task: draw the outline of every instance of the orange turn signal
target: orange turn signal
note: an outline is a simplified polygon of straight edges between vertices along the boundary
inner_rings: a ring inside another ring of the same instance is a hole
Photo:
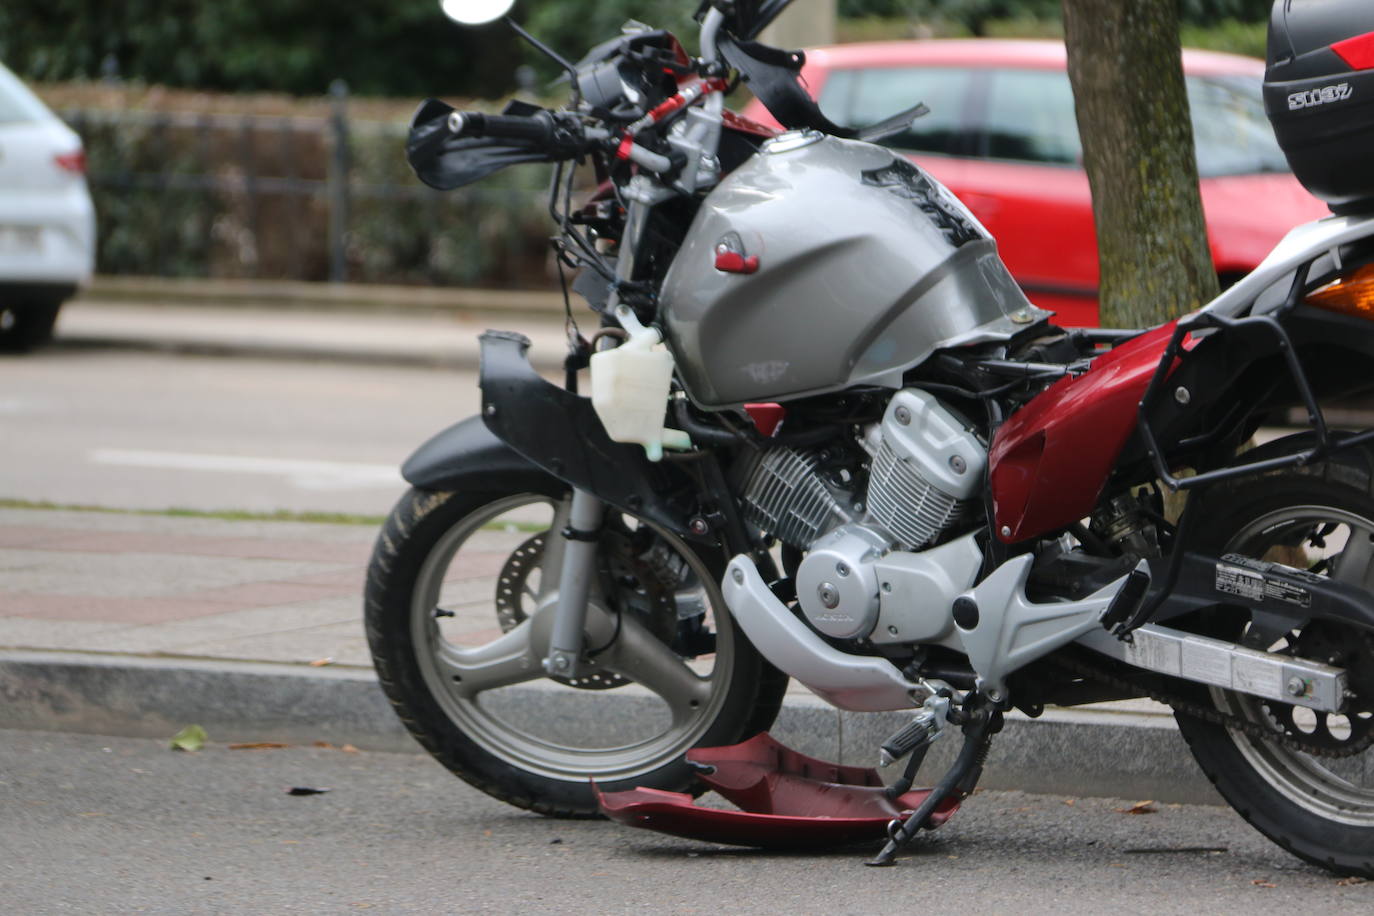
[[[1307,304],[1340,313],[1374,320],[1374,263],[1360,268],[1309,295],[1306,300]]]

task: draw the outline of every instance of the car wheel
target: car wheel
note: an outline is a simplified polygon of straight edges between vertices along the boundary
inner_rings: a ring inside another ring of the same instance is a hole
[[[57,317],[62,303],[48,300],[13,303],[0,306],[0,352],[26,352],[46,343],[52,338]]]

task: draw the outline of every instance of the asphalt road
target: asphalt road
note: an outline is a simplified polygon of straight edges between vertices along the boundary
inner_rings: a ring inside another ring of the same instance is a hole
[[[436,431],[477,411],[479,396],[474,372],[314,361],[289,361],[53,348],[0,362],[0,498],[122,508],[159,509],[169,508],[315,511],[386,514],[403,488],[397,467],[412,450]]]
[[[863,868],[863,849],[813,854],[772,854],[678,840],[603,822],[556,821],[522,813],[473,791],[421,754],[347,753],[337,749],[232,750],[214,743],[198,753],[175,752],[159,741],[0,731],[0,899],[11,913],[355,913],[551,913],[870,914],[879,912],[1065,914],[1138,913],[1368,913],[1374,910],[1374,883],[1351,884],[1296,861],[1260,837],[1226,808],[1163,806],[1150,815],[1121,814],[1128,802],[979,792],[954,819],[891,869]],[[285,791],[295,786],[331,789],[327,794],[293,798]]]

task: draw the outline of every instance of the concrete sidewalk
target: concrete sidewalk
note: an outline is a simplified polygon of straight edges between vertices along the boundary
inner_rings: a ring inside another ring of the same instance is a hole
[[[221,356],[245,356],[469,369],[478,366],[478,337],[485,329],[516,330],[532,338],[531,358],[536,367],[547,371],[560,367],[565,337],[562,314],[550,312],[467,310],[310,310],[270,308],[261,303],[233,306],[203,303],[109,302],[80,299],[64,306],[58,320],[54,346],[60,348],[126,349]],[[596,327],[595,316],[586,311],[577,317],[585,335]]]
[[[0,727],[166,737],[187,723],[201,724],[215,741],[327,741],[380,749],[419,750],[403,731],[374,681],[361,622],[361,593],[374,531],[370,527],[49,510],[0,509]],[[994,747],[985,784],[1067,794],[1096,794],[1180,801],[1216,801],[1162,707],[1132,702],[1074,711],[1050,711],[1038,721],[1014,715]],[[905,720],[900,716],[840,714],[794,685],[775,734],[805,752],[853,763],[871,763],[881,740]],[[560,706],[560,715],[634,716],[646,702],[633,688],[576,694],[581,707]],[[501,532],[481,532],[494,558],[512,549]],[[932,757],[931,768],[950,758],[959,742],[951,737]],[[475,594],[494,586],[492,581],[473,581]],[[495,620],[472,620],[470,626],[494,628]]]

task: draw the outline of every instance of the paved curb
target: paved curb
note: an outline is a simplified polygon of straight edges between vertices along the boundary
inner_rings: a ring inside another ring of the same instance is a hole
[[[317,311],[363,311],[405,313],[430,312],[519,315],[558,318],[565,312],[562,294],[554,291],[456,288],[325,282],[188,279],[130,276],[96,276],[80,295],[80,301],[90,304],[125,304],[263,308]],[[573,308],[586,308],[580,297],[574,297]]]
[[[537,369],[551,373],[561,368],[565,350],[565,335],[561,315],[522,313],[481,313],[457,310],[444,313],[349,313],[320,309],[285,311],[260,306],[227,308],[197,301],[189,304],[100,303],[78,300],[65,307],[60,317],[54,347],[69,350],[121,350],[221,357],[238,356],[294,361],[318,361],[467,370],[477,366],[480,352],[478,337],[486,328],[517,329],[533,339],[530,360]]]
[[[203,726],[215,742],[249,741],[328,742],[384,751],[419,751],[393,714],[371,671],[358,668],[303,669],[299,666],[46,652],[0,651],[0,728],[166,738],[191,722]],[[1170,718],[1164,716],[1058,711],[1036,720],[1012,715],[994,744],[982,786],[1076,796],[1147,798],[1171,802],[1217,804],[1220,800],[1193,761]],[[875,747],[906,719],[900,714],[864,715],[838,712],[809,698],[790,699],[772,733],[804,753],[845,763],[871,764]],[[584,716],[611,721],[635,715],[644,698],[621,694],[581,694],[561,703],[548,703],[549,693],[531,688],[531,706],[562,718]],[[951,762],[960,742],[953,734],[935,746],[924,771],[930,780]]]

